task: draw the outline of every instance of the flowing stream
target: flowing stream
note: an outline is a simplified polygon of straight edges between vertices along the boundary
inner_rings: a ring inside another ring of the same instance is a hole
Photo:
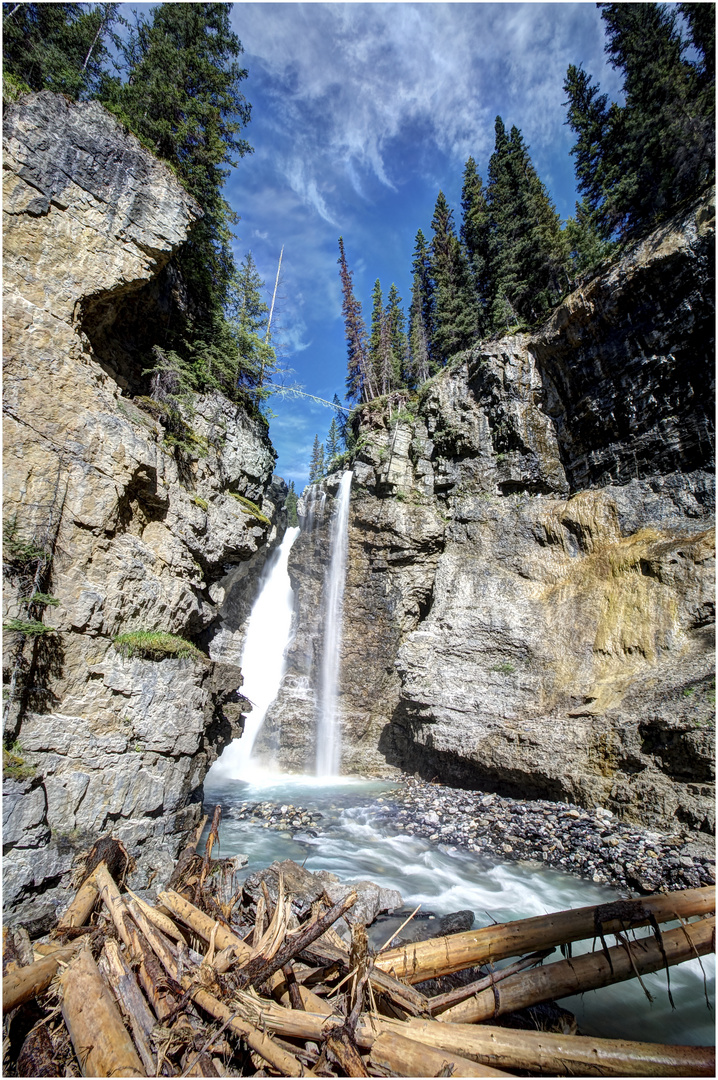
[[[273,860],[292,859],[312,871],[329,870],[345,881],[371,880],[401,892],[405,907],[441,915],[467,908],[474,912],[477,926],[614,900],[618,895],[609,888],[530,863],[493,861],[470,852],[392,831],[377,819],[390,800],[393,784],[348,777],[326,779],[255,772],[252,785],[213,778],[205,784],[205,811],[210,812],[218,802],[222,804],[221,856],[245,853],[248,857],[247,875],[270,865]],[[714,1042],[714,1012],[707,1009],[700,963],[696,959],[671,969],[671,986],[677,1010],[672,1011],[667,997],[665,972],[642,977],[654,1000],[650,1004],[636,979],[564,1000],[560,1004],[575,1014],[582,1034],[679,1044],[708,1045]],[[306,832],[278,832],[252,820],[240,821],[232,815],[240,803],[266,801],[320,810],[323,820]],[[702,957],[711,1005],[715,1003],[715,956]],[[372,944],[379,948],[396,927],[389,924],[381,927],[382,940]],[[592,948],[590,941],[573,945],[574,955]],[[561,959],[558,949],[547,962]]]
[[[297,526],[286,530],[281,544],[267,562],[261,578],[259,594],[251,612],[241,662],[244,681],[240,691],[252,702],[253,708],[246,718],[242,737],[233,741],[211,768],[208,778],[228,777],[238,779],[248,778],[253,747],[268,709],[276,698],[285,668],[286,652],[291,630],[294,598],[288,572],[288,559],[291,548],[300,531]]]
[[[324,591],[324,633],[317,729],[316,758],[316,772],[319,777],[338,776],[340,765],[340,734],[337,701],[342,629],[343,599],[346,574],[349,505],[352,474],[349,470],[342,475],[330,529],[330,561]]]

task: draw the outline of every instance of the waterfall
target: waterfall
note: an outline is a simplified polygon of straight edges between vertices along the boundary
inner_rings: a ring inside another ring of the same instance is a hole
[[[288,571],[288,559],[291,548],[300,531],[297,526],[286,530],[282,543],[268,561],[261,576],[259,593],[250,614],[241,662],[244,679],[241,691],[252,703],[253,709],[246,718],[243,734],[229,745],[211,769],[214,778],[251,779],[249,767],[254,744],[268,710],[278,693],[284,672],[292,621],[294,596],[291,587]]]
[[[340,735],[337,708],[337,696],[341,643],[344,589],[346,573],[349,503],[352,474],[349,470],[342,475],[330,528],[330,562],[324,590],[324,634],[317,730],[316,757],[316,772],[318,776],[330,776],[338,774],[340,765]]]

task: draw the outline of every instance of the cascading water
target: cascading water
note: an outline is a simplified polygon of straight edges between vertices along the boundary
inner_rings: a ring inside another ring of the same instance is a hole
[[[282,543],[267,564],[262,575],[259,594],[251,612],[241,662],[244,679],[241,691],[254,705],[246,720],[242,736],[231,743],[210,771],[212,778],[250,779],[249,766],[254,744],[268,710],[278,694],[285,667],[286,654],[291,628],[294,598],[288,572],[288,559],[291,548],[300,531],[297,526],[286,530]]]
[[[324,632],[317,728],[316,759],[316,774],[323,777],[337,775],[340,767],[340,736],[337,700],[342,628],[343,606],[348,540],[348,517],[352,471],[343,473],[340,483],[330,530],[330,562],[324,591]]]

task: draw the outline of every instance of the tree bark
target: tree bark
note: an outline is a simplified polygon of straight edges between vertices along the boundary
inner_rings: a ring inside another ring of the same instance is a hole
[[[15,968],[2,979],[3,1013],[6,1013],[41,993],[47,988],[57,972],[60,962],[68,962],[78,950],[82,942],[75,942],[69,945],[58,947],[51,954],[24,967]]]
[[[715,917],[662,933],[663,948],[653,936],[642,938],[625,946],[620,944],[607,950],[592,952],[511,976],[491,989],[480,992],[472,998],[443,1012],[440,1019],[444,1022],[477,1023],[539,1003],[581,993],[663,969],[710,952],[714,950]]]
[[[54,934],[58,934],[65,929],[84,926],[87,921],[98,898],[99,890],[97,882],[97,868],[95,868],[82,884],[68,907],[58,921]]]
[[[110,993],[103,980],[88,948],[84,948],[63,972],[60,981],[62,993],[62,1012],[83,1076],[96,1077],[143,1077],[147,1075]]]
[[[522,1031],[486,1025],[444,1024],[440,1021],[411,1019],[406,1025],[388,1020],[380,1021],[383,1030],[410,1038],[441,1050],[452,1052],[497,1068],[518,1069],[545,1075],[637,1077],[642,1076],[715,1076],[715,1051],[713,1047],[676,1046],[574,1035],[563,1035],[532,1031]],[[367,1045],[367,1033],[362,1029],[360,1045]]]
[[[375,966],[411,984],[488,962],[521,955],[536,949],[549,948],[598,935],[600,928],[606,934],[649,923],[652,916],[658,923],[696,916],[705,916],[715,910],[715,889],[706,887],[667,894],[660,894],[635,900],[581,908],[482,928],[444,937],[411,944],[387,951],[376,958]],[[620,917],[610,914],[618,909],[623,913]]]
[[[208,942],[210,941],[214,928],[216,927],[215,944],[220,951],[229,948],[234,949],[237,960],[241,963],[245,963],[250,959],[252,951],[240,938],[225,927],[202,912],[189,901],[172,890],[167,890],[158,894],[158,902]]]
[[[156,1072],[156,1062],[151,1049],[150,1038],[155,1022],[154,1018],[127,962],[121,953],[117,941],[107,938],[104,947],[104,961],[106,963],[108,979],[119,1004],[129,1023],[134,1041],[148,1076],[153,1076]],[[102,956],[99,963],[104,962]]]
[[[453,1067],[453,1075],[457,1077],[499,1077],[511,1074],[476,1062],[460,1056],[450,1048],[442,1050],[405,1036],[396,1032],[382,1032],[371,1046],[370,1062],[374,1065],[390,1071],[390,1075],[409,1077],[438,1077],[447,1065]]]

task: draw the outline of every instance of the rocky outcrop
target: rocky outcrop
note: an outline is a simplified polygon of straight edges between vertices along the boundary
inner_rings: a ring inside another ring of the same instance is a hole
[[[626,820],[704,831],[713,830],[713,479],[712,475],[713,203],[706,200],[681,220],[661,228],[571,295],[539,331],[481,343],[424,386],[417,402],[366,408],[354,464],[341,686],[343,768],[389,774],[395,767],[466,787],[608,808]],[[295,543],[290,564],[297,592],[298,628],[284,685],[272,717],[280,761],[300,767],[311,752],[318,641],[316,628],[327,550],[326,529],[337,478],[328,478],[323,521]]]
[[[23,97],[5,113],[4,512],[10,543],[4,617],[19,619],[37,562],[50,559],[46,590],[57,601],[45,608],[44,623],[51,633],[5,635],[5,674],[11,685],[6,734],[17,738],[23,765],[13,770],[5,785],[4,902],[36,922],[50,921],[77,848],[109,828],[138,860],[135,885],[161,882],[183,838],[199,819],[202,781],[210,763],[242,726],[241,672],[197,652],[183,659],[124,657],[112,643],[117,634],[162,630],[200,644],[209,639],[218,612],[210,590],[236,565],[262,561],[282,492],[271,480],[275,456],[263,425],[217,394],[200,396],[187,418],[192,446],[173,449],[162,427],[129,396],[140,388],[143,360],[122,333],[141,309],[149,340],[172,253],[185,240],[200,211],[172,174],[96,103],[71,103],[59,96],[45,93]]]

